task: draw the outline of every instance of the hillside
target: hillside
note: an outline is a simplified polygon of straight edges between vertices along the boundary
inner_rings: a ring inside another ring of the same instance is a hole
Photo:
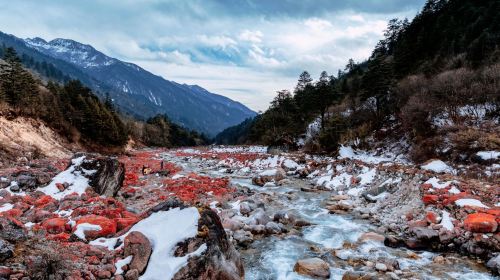
[[[7,47],[14,47],[23,59],[23,65],[36,70],[45,76],[63,82],[72,79],[77,79],[93,90],[99,96],[103,99],[107,93],[118,108],[133,117],[145,120],[159,114],[166,114],[171,120],[180,125],[212,136],[221,131],[225,128],[236,124],[256,114],[243,105],[228,98],[210,92],[198,86],[182,84],[166,80],[149,72],[134,64],[125,62],[109,57],[90,46],[68,39],[55,39],[49,42],[40,38],[36,38],[23,40],[0,32],[0,43]],[[44,63],[48,65],[41,69]]]
[[[307,72],[301,74],[294,92],[280,90],[268,110],[250,124],[246,121],[238,126],[226,130],[216,137],[220,143],[258,143],[268,145],[303,146],[306,151],[325,153],[335,153],[342,143],[367,148],[375,148],[378,144],[400,143],[404,148],[401,152],[418,163],[436,157],[459,162],[470,162],[476,152],[484,150],[498,150],[500,146],[498,126],[499,119],[500,41],[500,24],[498,17],[499,1],[481,1],[433,0],[427,2],[421,11],[412,21],[395,19],[389,22],[383,38],[375,47],[370,57],[365,61],[358,63],[350,59],[344,70],[333,76],[323,72],[317,81],[313,80]]]
[[[4,60],[0,59],[0,118],[2,125],[0,132],[2,156],[6,158],[37,154],[41,156],[67,156],[69,152],[75,148],[106,152],[114,152],[121,151],[130,139],[138,144],[163,147],[182,146],[191,146],[203,143],[207,139],[193,131],[189,131],[171,122],[165,115],[158,115],[144,122],[121,116],[115,109],[109,98],[101,100],[78,80],[71,80],[64,84],[60,84],[49,81],[45,83],[37,78],[41,73],[32,73],[22,67],[21,60],[13,48],[2,49]]]

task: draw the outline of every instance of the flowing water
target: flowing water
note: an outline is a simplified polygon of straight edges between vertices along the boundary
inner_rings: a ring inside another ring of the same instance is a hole
[[[448,261],[447,265],[433,262],[433,258],[439,254],[425,251],[414,251],[403,248],[389,248],[378,242],[372,241],[361,243],[356,242],[363,233],[377,230],[365,220],[357,220],[348,215],[329,214],[322,203],[326,198],[331,197],[331,192],[302,192],[299,187],[309,185],[306,180],[292,179],[288,185],[270,188],[253,186],[249,178],[235,178],[231,180],[235,185],[268,195],[273,198],[272,203],[266,204],[266,211],[273,213],[279,211],[288,211],[311,223],[311,226],[303,227],[298,233],[281,236],[265,236],[255,241],[246,249],[239,249],[245,265],[245,279],[255,280],[274,279],[311,279],[293,272],[293,267],[297,260],[310,257],[320,257],[330,264],[331,279],[341,279],[346,271],[373,271],[373,268],[368,270],[363,263],[368,260],[374,263],[381,260],[396,260],[399,264],[400,270],[405,271],[405,278],[416,279],[472,279],[476,280],[499,279],[488,272],[484,266],[471,259],[450,253],[442,256]],[[198,161],[187,162],[175,157],[168,158],[181,164],[186,172],[192,171],[213,176],[222,176],[215,167],[201,168]],[[381,273],[376,276],[382,279],[392,279],[387,275]],[[227,177],[231,174],[222,174]],[[336,251],[337,256],[332,252]]]

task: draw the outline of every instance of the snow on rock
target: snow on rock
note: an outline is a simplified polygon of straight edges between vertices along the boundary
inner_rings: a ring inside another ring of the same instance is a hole
[[[269,169],[271,170],[266,170],[260,173],[259,172],[259,176],[275,176],[277,172],[277,169]]]
[[[367,163],[371,163],[376,164],[384,162],[391,162],[395,161],[393,159],[388,157],[376,156],[367,152],[363,151],[354,151],[351,147],[342,145],[339,150],[339,154],[338,158],[341,159],[346,159],[344,158],[360,160]]]
[[[1,206],[0,207],[0,213],[3,212],[13,209],[13,207],[14,205],[10,203],[6,203]]]
[[[110,250],[121,248],[124,240],[128,233],[135,231],[139,231],[147,237],[152,244],[153,250],[145,272],[140,278],[144,280],[165,279],[171,279],[181,268],[187,264],[188,260],[191,256],[200,256],[207,248],[206,244],[201,245],[198,249],[193,252],[182,257],[174,257],[173,255],[176,244],[189,238],[195,237],[198,231],[198,221],[200,217],[198,210],[194,207],[182,209],[178,208],[157,212],[142,220],[136,224],[125,234],[116,238],[100,238],[90,242],[91,245],[105,246]],[[115,247],[119,239],[122,245]]]
[[[493,160],[499,158],[500,158],[500,151],[481,151],[476,153],[477,156],[484,160]]]
[[[72,159],[72,164],[69,168],[55,176],[49,185],[37,189],[39,190],[47,195],[49,195],[58,200],[60,200],[67,195],[72,193],[76,193],[79,195],[83,194],[89,185],[89,179],[83,175],[92,174],[92,170],[85,170],[79,171],[75,169],[83,163],[85,156],[82,156],[77,158]],[[63,184],[66,183],[70,185],[62,191],[56,186],[59,184]]]
[[[451,220],[449,212],[448,212],[445,210],[443,210],[442,213],[442,220],[440,224],[444,227],[443,228],[447,229],[448,231],[452,231],[454,228],[453,224]]]
[[[365,172],[357,176],[361,179],[360,183],[361,185],[365,185],[369,184],[374,180],[376,173],[376,172],[375,168],[371,169],[365,168],[362,170]]]
[[[440,160],[433,160],[426,164],[421,166],[422,169],[432,171],[438,173],[442,173],[444,172],[451,173],[454,171],[453,168],[452,168],[442,161]]]
[[[101,226],[88,223],[81,223],[76,226],[76,229],[74,233],[76,236],[83,240],[86,240],[85,232],[88,231],[98,231],[102,230]]]
[[[439,189],[443,189],[447,187],[452,183],[451,181],[447,181],[443,183],[440,183],[438,178],[434,177],[433,177],[429,179],[423,184],[428,184],[432,185],[433,188]]]
[[[133,257],[132,255],[131,255],[123,259],[121,259],[116,261],[115,266],[116,270],[115,275],[118,275],[123,274],[124,271],[123,271],[122,267],[126,265],[130,264],[131,261]]]
[[[333,176],[328,175],[328,176],[319,177],[316,181],[316,185],[325,187],[329,189],[335,189],[339,187],[344,185],[346,186],[350,186],[350,184],[352,176],[349,174],[344,172],[337,176],[331,177]]]
[[[467,206],[480,207],[485,208],[489,208],[489,207],[485,205],[480,201],[476,199],[465,198],[463,199],[459,199],[455,201],[455,204],[461,207]]]

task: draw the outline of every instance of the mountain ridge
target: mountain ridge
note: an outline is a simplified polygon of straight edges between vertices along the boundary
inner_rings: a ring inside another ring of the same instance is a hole
[[[249,117],[255,116],[257,114],[241,103],[211,92],[198,85],[187,85],[168,80],[146,70],[135,64],[107,56],[90,45],[81,43],[71,39],[58,38],[48,41],[39,37],[23,39],[0,32],[0,42],[8,46],[15,45],[20,53],[26,53],[32,57],[36,57],[63,69],[71,78],[78,79],[91,88],[102,98],[108,95],[123,112],[139,119],[145,120],[158,114],[165,114],[174,122],[185,127],[213,136],[227,127],[237,124]]]

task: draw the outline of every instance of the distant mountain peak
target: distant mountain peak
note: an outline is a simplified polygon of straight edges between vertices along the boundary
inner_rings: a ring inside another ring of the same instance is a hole
[[[256,113],[240,103],[223,96],[212,93],[198,85],[183,84],[167,80],[162,77],[149,72],[137,65],[109,57],[89,45],[72,40],[59,38],[49,41],[37,37],[29,39],[21,40],[27,48],[40,53],[51,58],[53,63],[67,69],[71,69],[74,78],[84,78],[89,86],[99,94],[109,93],[114,102],[122,111],[142,119],[146,119],[157,114],[166,114],[174,122],[191,129],[213,136],[227,127],[235,125],[250,117],[255,117]]]
[[[107,66],[116,62],[116,59],[111,58],[98,51],[90,45],[80,43],[71,39],[57,38],[48,42],[41,38],[36,37],[34,38],[29,38],[24,40],[29,46],[54,57],[77,65],[84,68],[90,68]]]

